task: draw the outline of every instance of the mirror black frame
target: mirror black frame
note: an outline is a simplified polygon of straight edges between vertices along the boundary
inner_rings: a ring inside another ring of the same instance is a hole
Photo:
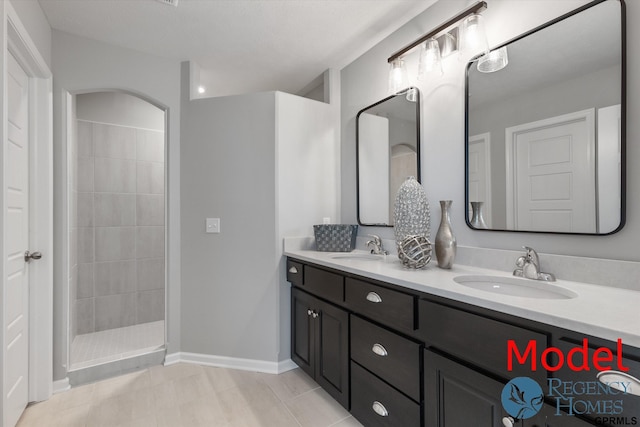
[[[359,225],[364,226],[393,227],[393,224],[379,223],[364,223],[361,221],[360,192],[360,168],[359,164],[360,154],[360,140],[359,117],[368,110],[398,96],[406,96],[409,91],[415,91],[416,101],[416,152],[417,164],[416,180],[421,183],[421,166],[420,155],[421,151],[420,124],[420,109],[421,103],[420,92],[417,87],[409,87],[399,92],[389,96],[360,110],[356,116],[356,193],[357,221]]]
[[[616,1],[620,3],[621,13],[621,23],[620,27],[621,35],[621,95],[620,99],[621,109],[621,136],[620,147],[621,151],[620,180],[621,197],[620,202],[620,223],[617,228],[612,231],[604,233],[593,233],[571,232],[500,229],[492,228],[486,229],[472,227],[467,208],[470,204],[469,195],[469,79],[469,71],[481,55],[476,56],[469,61],[465,70],[465,193],[465,207],[464,216],[467,226],[474,231],[495,231],[525,233],[571,235],[605,236],[614,234],[621,230],[626,222],[626,171],[627,167],[626,148],[626,117],[627,105],[626,82],[627,67],[626,50],[626,6],[624,0],[595,0],[587,4],[554,19],[493,48],[492,50],[498,49],[524,38],[599,4],[608,1]]]

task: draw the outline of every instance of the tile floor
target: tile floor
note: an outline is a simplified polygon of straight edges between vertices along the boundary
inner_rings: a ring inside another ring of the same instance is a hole
[[[168,367],[158,366],[141,371],[83,386],[55,395],[47,401],[28,406],[17,427],[73,427],[77,426],[144,427],[150,426],[191,427],[363,427],[355,419],[312,380],[298,368],[279,375],[274,375],[180,363]]]
[[[99,364],[147,353],[164,346],[164,321],[157,321],[142,324],[79,335],[73,340],[71,347],[71,371]]]

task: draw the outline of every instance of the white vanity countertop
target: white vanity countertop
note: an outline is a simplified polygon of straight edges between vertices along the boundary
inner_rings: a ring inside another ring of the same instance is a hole
[[[347,253],[320,252],[309,250],[285,250],[285,255],[301,260],[377,280],[493,310],[613,341],[621,339],[624,344],[640,348],[640,292],[631,290],[560,280],[552,284],[569,289],[578,294],[577,298],[567,299],[538,299],[494,294],[490,292],[473,289],[454,282],[454,277],[461,275],[483,275],[513,277],[505,272],[460,265],[456,265],[450,270],[439,269],[434,259],[425,269],[415,270],[404,268],[395,255],[388,255],[385,260],[380,261],[361,259],[333,258],[337,255]],[[364,251],[355,251],[350,254],[364,254]]]

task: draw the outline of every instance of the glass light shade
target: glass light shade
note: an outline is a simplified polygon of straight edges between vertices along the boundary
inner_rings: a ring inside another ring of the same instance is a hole
[[[508,56],[507,47],[505,46],[487,53],[479,58],[477,65],[478,71],[485,73],[490,73],[498,71],[504,68],[508,65]]]
[[[409,88],[411,89],[407,90],[406,97],[407,101],[412,102],[417,102],[417,89],[415,88]]]
[[[422,44],[419,61],[418,80],[423,80],[430,76],[437,77],[443,74],[439,45],[437,40],[431,38]]]
[[[389,94],[393,95],[408,87],[408,77],[407,70],[403,59],[396,59],[390,63],[389,76]]]
[[[489,51],[489,49],[482,15],[477,14],[471,14],[462,21],[460,28],[460,53],[467,55],[473,55]]]

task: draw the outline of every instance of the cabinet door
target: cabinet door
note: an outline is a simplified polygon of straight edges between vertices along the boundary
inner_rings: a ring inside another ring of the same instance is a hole
[[[425,420],[425,426],[434,427],[467,427],[472,426],[495,427],[503,427],[502,418],[507,416],[501,405],[501,395],[503,384],[429,350],[425,350],[424,354]]]
[[[349,409],[349,352],[348,348],[349,338],[349,317],[347,312],[331,304],[316,300],[315,304],[319,315],[315,320],[316,324],[316,347],[317,354],[316,371],[316,381],[345,408]]]
[[[315,323],[312,314],[314,309],[312,303],[316,300],[312,296],[295,288],[292,288],[291,295],[292,310],[291,327],[291,358],[299,367],[311,377],[315,377],[315,355],[314,330]]]

